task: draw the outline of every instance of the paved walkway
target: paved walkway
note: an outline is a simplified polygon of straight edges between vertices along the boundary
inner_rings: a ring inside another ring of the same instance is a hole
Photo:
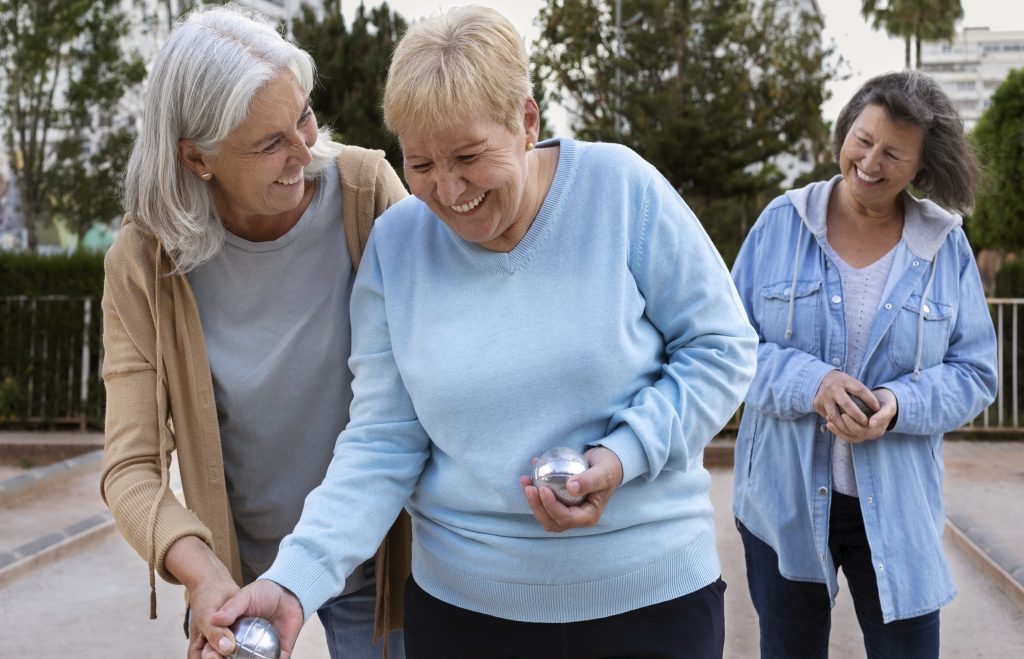
[[[99,453],[91,452],[52,465],[25,470],[13,467],[0,471],[0,620],[5,621],[0,636],[0,657],[150,657],[157,659],[183,658],[185,643],[179,628],[184,607],[180,588],[158,581],[159,620],[148,621],[148,585],[145,565],[120,537],[99,498]],[[960,595],[942,613],[943,657],[978,657],[996,659],[1024,656],[1024,516],[1018,507],[1024,499],[1024,442],[947,442],[945,447],[946,479],[945,495],[950,522],[944,542]],[[757,657],[757,621],[747,594],[741,544],[731,520],[731,443],[716,441],[707,453],[723,574],[729,586],[726,598],[727,632],[726,656],[733,659]],[[865,656],[852,607],[844,587],[834,614],[831,657],[841,659]],[[328,659],[318,621],[314,616],[301,636],[298,659]],[[47,436],[35,435],[27,439],[41,441]],[[45,441],[62,441],[56,434]],[[0,432],[0,444],[9,437]],[[87,441],[74,435],[67,440]]]

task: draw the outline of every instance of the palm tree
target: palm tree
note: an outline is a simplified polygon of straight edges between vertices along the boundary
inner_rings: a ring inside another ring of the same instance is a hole
[[[950,40],[954,35],[956,22],[963,17],[962,0],[862,0],[862,16],[871,21],[873,28],[884,29],[890,36],[903,38],[905,45],[905,66],[911,69],[911,41],[915,43],[915,61],[918,68],[921,64],[921,41],[926,40]]]

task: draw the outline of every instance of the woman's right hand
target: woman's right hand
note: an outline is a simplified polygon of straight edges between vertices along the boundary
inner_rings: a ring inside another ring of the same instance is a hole
[[[278,636],[281,649],[281,659],[290,659],[299,633],[304,622],[302,605],[294,594],[274,581],[259,579],[236,592],[211,618],[212,623],[226,629],[239,618],[246,616],[263,618],[270,622]],[[222,654],[227,655],[234,651],[234,638],[228,631],[228,635],[221,635],[216,638],[216,644]],[[213,654],[209,659],[217,659],[219,655]],[[204,650],[203,659],[208,659]]]
[[[838,429],[845,438],[860,438],[868,433],[868,418],[851,398],[851,394],[857,396],[876,413],[880,408],[880,404],[873,392],[858,380],[840,370],[831,370],[823,379],[813,400],[813,407],[818,414]]]

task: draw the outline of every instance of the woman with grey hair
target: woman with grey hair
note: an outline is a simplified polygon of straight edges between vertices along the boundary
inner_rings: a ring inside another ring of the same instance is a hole
[[[117,239],[105,258],[104,323],[104,378],[107,389],[106,438],[102,493],[127,541],[148,561],[155,617],[155,574],[186,587],[190,610],[188,657],[214,656],[208,619],[230,595],[271,566],[281,539],[297,522],[304,498],[324,476],[339,432],[346,426],[351,395],[349,301],[356,268],[375,216],[407,194],[381,152],[340,145],[318,127],[308,101],[315,77],[311,57],[283,38],[263,17],[229,6],[190,12],[173,29],[151,68],[140,131],[125,174],[125,219]],[[399,520],[374,560],[353,567],[337,597],[319,607],[332,657],[402,656],[400,600],[408,567],[408,520]],[[175,452],[185,505],[170,490],[170,453]]]
[[[841,173],[832,179],[787,192],[768,205],[746,239],[733,270],[734,279],[759,338],[757,374],[747,396],[736,447],[734,511],[745,550],[749,590],[760,619],[762,657],[827,658],[831,607],[837,594],[837,569],[844,569],[869,657],[938,657],[940,608],[956,594],[942,551],[942,436],[974,418],[996,396],[995,336],[974,258],[956,212],[971,208],[979,170],[954,105],[931,78],[911,70],[878,76],[866,82],[842,111],[836,123],[834,149]],[[910,184],[930,198],[920,200],[907,191]]]
[[[385,120],[403,148],[406,178],[415,196],[391,208],[375,225],[353,293],[353,419],[340,438],[327,478],[309,497],[296,530],[284,540],[274,566],[216,613],[215,622],[225,626],[242,614],[270,617],[290,651],[297,626],[342,586],[344,574],[368,555],[387,529],[381,522],[405,505],[414,522],[413,574],[406,586],[404,631],[408,657],[458,659],[576,657],[722,657],[725,607],[703,448],[732,416],[753,374],[756,341],[723,261],[674,187],[640,156],[622,146],[555,139],[537,143],[541,123],[522,40],[508,21],[494,10],[466,6],[411,26],[395,50],[384,97]],[[583,454],[560,494],[529,477],[533,458],[560,446]],[[367,521],[354,527],[338,515],[350,511]]]

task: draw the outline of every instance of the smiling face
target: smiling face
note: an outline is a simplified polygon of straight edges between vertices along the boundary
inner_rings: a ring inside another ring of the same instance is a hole
[[[861,211],[886,212],[895,204],[900,193],[910,184],[921,168],[921,153],[924,135],[923,129],[917,126],[891,120],[883,107],[869,103],[853,122],[841,148],[839,162],[844,181],[844,192],[848,202]]]
[[[317,125],[305,93],[292,73],[286,69],[256,94],[246,119],[226,138],[220,142],[218,153],[211,157],[199,154],[183,139],[182,155],[189,168],[198,175],[211,174],[210,183],[215,205],[226,226],[249,224],[260,218],[273,218],[295,211],[303,201],[305,194],[304,167],[311,162],[310,148],[317,141]]]
[[[543,200],[531,170],[535,157],[525,144],[536,140],[539,115],[536,104],[531,97],[525,104],[524,131],[516,135],[501,123],[487,117],[476,117],[458,124],[456,128],[425,132],[411,130],[399,135],[404,155],[404,171],[411,192],[428,206],[440,220],[461,238],[495,251],[510,251],[527,232]]]

